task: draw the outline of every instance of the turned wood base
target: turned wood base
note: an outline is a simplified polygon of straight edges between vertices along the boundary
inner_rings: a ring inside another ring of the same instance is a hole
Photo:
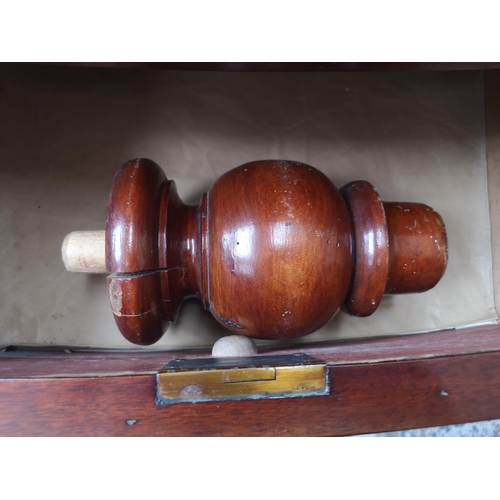
[[[175,185],[153,161],[137,158],[125,164],[116,175],[110,195],[105,237],[105,259],[112,312],[122,334],[134,344],[149,345],[159,340],[170,323],[176,321],[182,301],[195,295],[221,324],[236,333],[263,339],[293,338],[314,332],[328,322],[340,308],[354,316],[368,316],[376,310],[384,294],[423,292],[435,286],[445,271],[447,260],[446,230],[441,217],[428,206],[416,203],[382,202],[373,186],[365,181],[351,182],[338,191],[328,178],[312,166],[290,161],[257,161],[240,166],[219,178],[196,206],[186,205],[179,198]],[[72,254],[66,241],[64,262],[78,262],[78,272],[85,266],[85,258]],[[96,270],[95,256],[91,259]]]

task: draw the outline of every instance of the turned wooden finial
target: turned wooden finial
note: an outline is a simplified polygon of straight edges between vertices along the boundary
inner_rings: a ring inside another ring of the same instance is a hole
[[[105,236],[105,259],[111,305],[119,329],[129,341],[146,346],[159,340],[169,323],[176,321],[181,303],[186,297],[197,296],[220,323],[236,333],[255,338],[291,338],[309,334],[327,323],[340,308],[353,315],[368,316],[376,310],[384,294],[422,292],[435,286],[445,271],[447,259],[446,231],[441,217],[428,206],[416,203],[382,203],[373,186],[365,181],[352,182],[338,191],[326,176],[312,166],[290,161],[257,161],[243,165],[221,176],[195,207],[180,201],[173,181],[167,180],[162,170],[152,160],[138,159],[126,163],[116,175],[110,195]],[[70,238],[63,251],[67,268],[81,271],[90,257],[73,250]]]

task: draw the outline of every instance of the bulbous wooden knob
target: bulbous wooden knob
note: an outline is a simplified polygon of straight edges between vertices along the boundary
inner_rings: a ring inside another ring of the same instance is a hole
[[[245,164],[221,176],[196,206],[186,205],[179,198],[174,184],[153,161],[138,158],[125,164],[116,175],[110,195],[106,228],[106,264],[112,311],[120,331],[131,342],[146,345],[157,342],[170,322],[176,321],[180,306],[187,297],[197,296],[220,323],[236,333],[263,339],[292,338],[309,334],[326,324],[340,308],[355,316],[368,316],[374,312],[384,294],[422,292],[435,286],[445,271],[447,256],[446,232],[441,216],[423,204],[382,202],[372,185],[364,181],[352,182],[338,191],[326,176],[311,166],[291,161],[259,161]]]

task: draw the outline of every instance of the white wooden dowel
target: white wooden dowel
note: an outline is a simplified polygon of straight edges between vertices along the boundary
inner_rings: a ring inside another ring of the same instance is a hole
[[[72,272],[95,273],[106,273],[105,244],[105,231],[76,231],[68,234],[65,238],[62,245],[62,258],[67,270]]]

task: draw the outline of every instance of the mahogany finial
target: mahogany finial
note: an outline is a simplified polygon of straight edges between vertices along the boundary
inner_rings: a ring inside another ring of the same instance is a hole
[[[186,205],[179,199],[174,182],[167,179],[158,165],[148,159],[136,159],[125,164],[116,175],[110,194],[105,237],[105,258],[112,311],[121,333],[134,344],[150,345],[162,336],[169,323],[176,321],[180,306],[187,297],[197,296],[221,324],[238,334],[265,339],[292,338],[312,333],[330,320],[340,308],[355,316],[368,316],[376,310],[384,294],[422,292],[435,286],[443,274],[447,263],[447,243],[444,223],[438,214],[424,204],[382,202],[373,186],[365,181],[351,182],[338,191],[328,178],[317,169],[298,162],[270,160],[251,162],[230,171],[219,178],[196,206]]]

